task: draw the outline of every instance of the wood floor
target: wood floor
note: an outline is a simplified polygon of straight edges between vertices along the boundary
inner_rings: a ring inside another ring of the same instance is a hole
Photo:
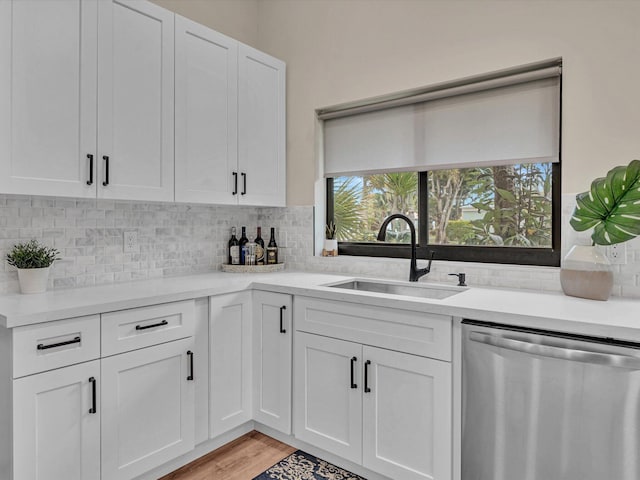
[[[296,449],[253,430],[245,435],[163,477],[158,480],[250,480],[295,451]]]

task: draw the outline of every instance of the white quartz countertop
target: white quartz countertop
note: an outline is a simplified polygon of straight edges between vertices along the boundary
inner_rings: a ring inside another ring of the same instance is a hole
[[[330,288],[325,285],[348,280],[353,277],[302,272],[284,272],[265,274],[240,274],[216,272],[206,274],[165,278],[92,287],[50,291],[42,294],[26,295],[17,294],[0,296],[0,325],[9,328],[48,321],[220,294],[236,292],[249,288],[338,300],[384,307],[421,311],[527,327],[625,339],[640,342],[640,300],[613,298],[605,302],[579,299],[551,293],[539,293],[527,291],[473,287],[445,299],[439,300]]]

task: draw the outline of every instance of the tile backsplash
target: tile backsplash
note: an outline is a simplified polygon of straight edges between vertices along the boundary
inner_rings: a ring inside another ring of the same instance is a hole
[[[276,227],[280,256],[290,270],[339,273],[405,280],[408,275],[408,260],[341,256],[334,258],[313,257],[314,207],[260,208],[250,207],[57,198],[32,196],[0,195],[0,293],[18,292],[17,271],[4,260],[9,249],[16,243],[34,238],[59,249],[63,258],[53,265],[49,288],[67,288],[204,272],[220,269],[220,265],[226,261],[226,249],[231,227],[246,225],[251,239],[255,236],[255,226],[262,225],[265,242],[269,240],[269,227]],[[456,279],[447,274],[465,271],[469,285],[560,292],[559,268],[435,261],[426,281],[455,283]],[[640,297],[640,238],[626,243],[628,264],[614,266],[614,296]],[[572,244],[589,244],[589,235],[575,233],[567,224],[574,207],[574,195],[563,195],[563,231],[562,248],[564,256]],[[123,253],[123,235],[125,231],[137,231],[138,245],[134,253]]]
[[[218,270],[222,262],[226,260],[226,247],[232,226],[247,225],[249,236],[254,237],[261,210],[251,207],[194,205],[186,204],[77,199],[30,196],[0,195],[0,293],[18,292],[17,271],[6,263],[6,254],[14,244],[34,238],[60,250],[62,259],[53,264],[50,280],[50,288],[67,288]],[[138,243],[134,253],[123,253],[123,235],[124,231],[137,231]]]

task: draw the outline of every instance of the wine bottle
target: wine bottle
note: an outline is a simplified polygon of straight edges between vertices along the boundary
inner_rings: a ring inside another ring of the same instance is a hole
[[[246,236],[246,227],[242,225],[241,229],[242,233],[241,237],[239,241],[240,261],[240,265],[245,265],[245,252],[244,248],[246,244],[247,244],[249,240]]]
[[[267,264],[278,264],[278,249],[275,238],[275,228],[271,227],[270,240],[267,247]]]
[[[231,238],[228,244],[228,264],[232,265],[236,265],[240,264],[240,255],[239,242],[236,236],[236,227],[232,227],[231,232]]]
[[[256,244],[256,250],[255,254],[256,258],[256,265],[264,265],[265,259],[264,241],[261,236],[261,228],[259,225],[257,228],[257,235],[254,241]]]

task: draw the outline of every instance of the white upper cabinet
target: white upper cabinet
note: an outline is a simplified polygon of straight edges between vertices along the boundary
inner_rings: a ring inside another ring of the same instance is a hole
[[[0,193],[155,201],[170,201],[268,206],[286,206],[285,107],[285,63],[145,0],[0,0]]]
[[[286,67],[283,62],[241,43],[239,48],[238,133],[238,161],[239,173],[238,180],[239,204],[256,205],[286,206],[286,154],[285,89]]]
[[[236,203],[234,193],[234,171],[237,176],[237,118],[238,42],[215,31],[180,16],[176,16],[175,113],[175,147],[176,157],[175,180],[175,200],[181,202],[222,203]]]
[[[99,4],[98,29],[99,34],[98,71],[98,162],[100,174],[98,197],[107,198],[173,201],[174,75],[174,14],[152,3],[128,0],[100,0]]]
[[[63,2],[50,2],[31,0],[0,1],[0,193],[96,197],[96,183],[90,181],[90,155],[96,155],[96,94],[97,4],[95,0],[71,0]]]
[[[0,193],[173,201],[174,14],[150,2],[125,0],[69,0],[54,2],[30,0],[0,1]]]

